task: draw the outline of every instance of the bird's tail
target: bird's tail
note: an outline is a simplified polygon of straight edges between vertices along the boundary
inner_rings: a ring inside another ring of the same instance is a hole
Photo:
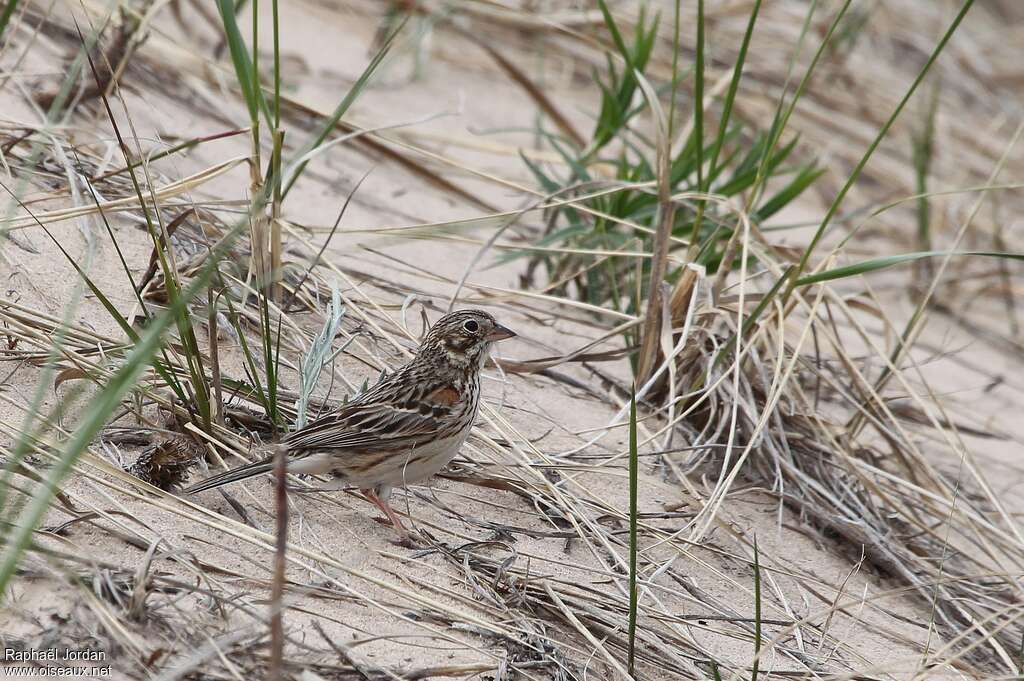
[[[260,461],[235,468],[215,475],[204,480],[181,491],[181,494],[191,494],[211,489],[271,472],[274,466],[274,456],[272,455]]]

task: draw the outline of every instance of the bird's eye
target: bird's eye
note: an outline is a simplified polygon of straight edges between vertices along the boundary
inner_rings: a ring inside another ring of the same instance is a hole
[[[479,325],[476,321],[472,320],[468,320],[464,323],[463,328],[467,331],[473,333],[477,332],[479,329]]]

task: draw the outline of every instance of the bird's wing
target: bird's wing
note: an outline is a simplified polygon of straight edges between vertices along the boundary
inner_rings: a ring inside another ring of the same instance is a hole
[[[443,435],[461,398],[458,389],[445,381],[418,377],[414,380],[401,372],[386,378],[376,386],[346,405],[285,436],[282,441],[292,451],[323,449],[406,449]]]

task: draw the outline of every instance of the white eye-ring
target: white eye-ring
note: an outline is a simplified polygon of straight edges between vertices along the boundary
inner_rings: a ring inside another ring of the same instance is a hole
[[[479,330],[479,325],[476,321],[472,320],[468,320],[464,323],[463,328],[469,332],[474,333]]]

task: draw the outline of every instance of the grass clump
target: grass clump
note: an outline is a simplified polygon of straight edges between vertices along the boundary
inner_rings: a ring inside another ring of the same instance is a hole
[[[644,117],[658,115],[649,98],[639,96],[651,53],[658,39],[659,17],[648,19],[641,8],[633,39],[628,44],[608,8],[601,2],[602,13],[616,52],[607,54],[607,71],[593,75],[601,94],[601,108],[588,143],[581,145],[564,136],[542,131],[541,136],[563,160],[564,172],[524,159],[544,191],[559,198],[574,197],[574,201],[547,210],[544,231],[534,245],[546,247],[546,253],[519,253],[528,260],[528,281],[542,268],[556,292],[630,314],[641,313],[650,295],[651,258],[636,258],[635,253],[652,253],[661,212],[658,184],[662,182],[674,207],[669,225],[669,266],[664,279],[671,285],[678,283],[687,263],[699,263],[711,274],[735,267],[736,220],[729,206],[750,204],[749,217],[756,227],[797,199],[824,172],[812,161],[796,160],[797,137],[778,145],[781,129],[757,130],[731,120],[731,112],[756,15],[755,8],[715,136],[705,139],[703,97],[691,100],[692,118],[688,125],[680,125],[674,109],[684,95],[673,88],[685,77],[702,78],[703,56],[684,74],[674,58],[670,82],[654,89],[671,101],[667,140],[659,140],[645,132]]]

